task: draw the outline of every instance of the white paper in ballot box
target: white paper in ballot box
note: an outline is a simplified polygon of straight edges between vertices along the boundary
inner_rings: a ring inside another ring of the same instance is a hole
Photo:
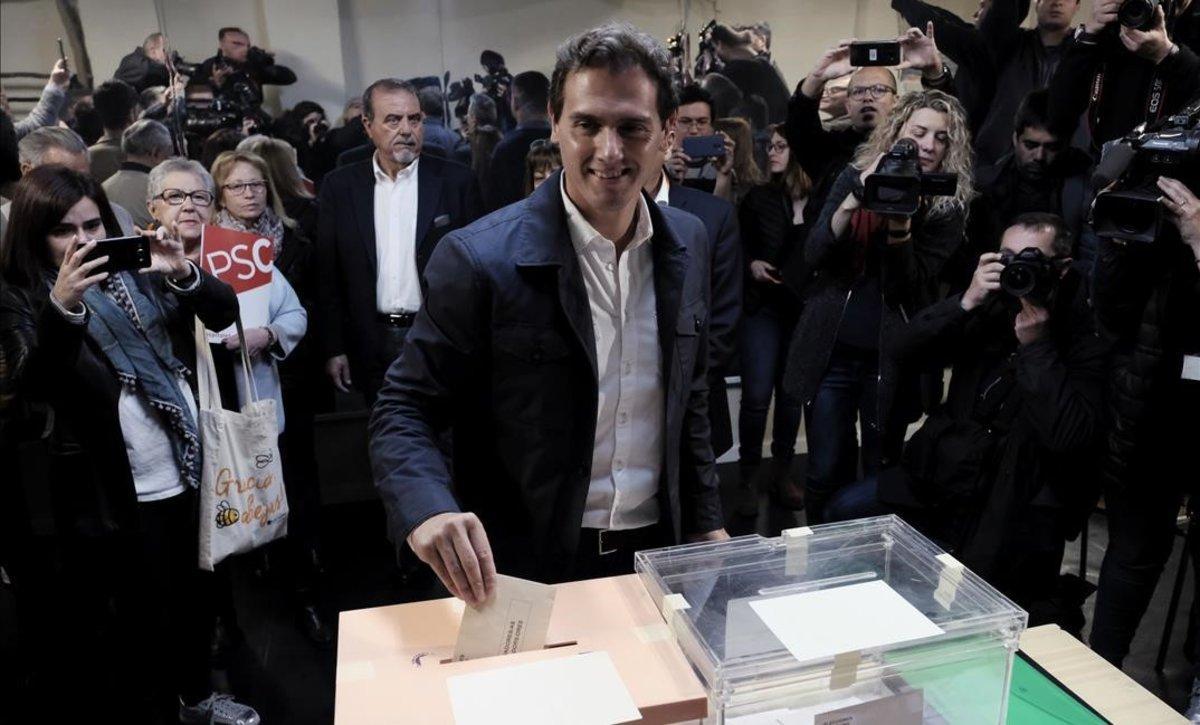
[[[201,246],[201,267],[231,287],[237,295],[243,329],[267,326],[270,320],[271,284],[274,272],[275,243],[272,239],[253,233],[206,225],[203,230]],[[236,327],[231,325],[222,331],[208,331],[209,343],[218,343],[230,336],[236,335]]]

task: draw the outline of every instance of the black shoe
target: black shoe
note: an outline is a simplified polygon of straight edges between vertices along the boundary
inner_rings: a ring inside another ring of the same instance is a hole
[[[297,615],[298,627],[308,640],[314,644],[323,647],[327,646],[333,641],[333,632],[314,605],[306,605],[301,607]]]
[[[804,487],[795,480],[791,474],[791,462],[772,458],[771,469],[771,497],[775,504],[782,508],[794,511],[804,510],[806,506]]]

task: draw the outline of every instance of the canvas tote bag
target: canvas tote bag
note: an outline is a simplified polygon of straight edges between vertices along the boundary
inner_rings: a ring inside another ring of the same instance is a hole
[[[240,314],[236,323],[245,388],[252,397],[239,412],[222,409],[215,366],[203,323],[196,319],[197,376],[199,393],[198,424],[203,454],[203,470],[200,488],[200,526],[199,567],[212,572],[214,565],[231,555],[248,551],[286,535],[288,511],[278,444],[278,427],[274,399],[260,400],[252,379]]]

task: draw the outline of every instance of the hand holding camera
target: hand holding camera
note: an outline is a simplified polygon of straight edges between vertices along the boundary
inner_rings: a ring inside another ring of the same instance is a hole
[[[1125,48],[1131,52],[1156,64],[1160,63],[1172,53],[1173,44],[1167,33],[1164,13],[1161,5],[1156,4],[1150,17],[1150,24],[1147,28],[1140,25],[1128,25],[1123,22],[1119,32],[1120,39]]]
[[[999,253],[984,253],[980,258],[967,291],[963,295],[960,303],[963,310],[969,311],[984,303],[991,294],[1000,289],[1000,280],[1004,267]]]
[[[1169,219],[1178,229],[1183,242],[1191,248],[1196,260],[1200,263],[1200,201],[1187,186],[1178,180],[1161,175],[1157,181],[1157,186],[1163,192],[1161,203],[1169,211]]]
[[[908,30],[897,39],[903,54],[903,60],[897,67],[901,69],[914,69],[921,70],[924,76],[931,79],[936,79],[943,75],[945,71],[943,62],[934,37],[934,23],[929,21],[924,32],[914,27]]]
[[[1020,345],[1028,345],[1046,336],[1048,332],[1050,314],[1048,310],[1026,297],[1022,297],[1020,301],[1021,307],[1014,320],[1014,332]]]

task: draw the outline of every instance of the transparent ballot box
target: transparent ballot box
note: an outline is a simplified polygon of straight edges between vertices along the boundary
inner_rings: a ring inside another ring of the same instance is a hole
[[[709,722],[745,725],[906,725],[918,723],[1004,723],[1012,662],[1027,614],[899,518],[887,516],[785,531],[778,539],[752,536],[638,552],[635,570],[709,694]]]

